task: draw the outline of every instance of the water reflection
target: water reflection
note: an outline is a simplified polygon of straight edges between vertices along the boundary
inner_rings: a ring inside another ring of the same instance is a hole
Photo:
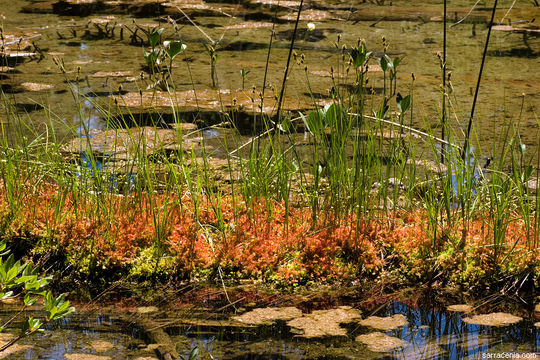
[[[533,355],[540,353],[540,330],[529,321],[523,321],[514,326],[494,327],[471,325],[463,322],[461,314],[409,307],[404,303],[395,301],[375,314],[380,317],[403,313],[409,324],[396,330],[385,332],[406,342],[405,347],[390,353],[380,353],[369,351],[366,346],[354,340],[358,335],[374,331],[354,323],[346,326],[349,334],[345,337],[318,339],[306,339],[294,335],[284,322],[256,327],[236,326],[227,321],[222,314],[203,313],[206,321],[209,315],[224,321],[221,327],[218,320],[210,324],[201,319],[200,325],[175,325],[165,329],[183,356],[188,356],[192,348],[199,347],[202,359],[346,359],[481,359],[488,353],[525,353]],[[11,359],[68,359],[70,354],[93,354],[108,359],[134,359],[138,357],[155,358],[154,350],[156,346],[145,342],[147,338],[134,323],[121,320],[110,314],[84,314],[78,313],[47,327],[45,331],[23,340],[20,344],[30,346],[10,356]],[[9,316],[10,312],[4,312],[2,316]]]
[[[449,313],[434,311],[430,309],[423,309],[411,308],[400,302],[393,302],[380,315],[404,314],[409,321],[409,325],[388,334],[402,339],[408,342],[407,346],[403,349],[394,353],[392,358],[401,359],[482,359],[482,353],[495,352],[516,352],[529,353],[540,352],[540,333],[531,322],[523,321],[514,326],[502,327],[492,327],[468,324],[462,321],[461,313]]]

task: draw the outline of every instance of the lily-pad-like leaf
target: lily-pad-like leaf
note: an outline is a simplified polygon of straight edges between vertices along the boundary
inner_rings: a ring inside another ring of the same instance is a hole
[[[173,59],[187,48],[187,45],[182,43],[181,41],[171,41],[169,42],[165,42],[164,44],[167,48],[166,53],[169,58]]]

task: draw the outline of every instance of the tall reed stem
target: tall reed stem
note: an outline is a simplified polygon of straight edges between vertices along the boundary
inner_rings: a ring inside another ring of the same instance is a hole
[[[444,0],[443,23],[443,47],[442,80],[442,122],[441,139],[445,141],[446,123],[446,61],[447,39],[447,0]],[[445,146],[442,142],[441,153],[441,163],[444,164],[445,160]]]
[[[285,70],[280,93],[277,110],[278,122],[281,122],[281,118],[280,113],[282,105],[285,88],[289,69],[290,63],[291,58],[297,31],[299,20],[301,13],[304,0],[301,0],[298,11],[294,29],[292,36],[291,43],[289,49],[288,57]]]
[[[472,127],[472,123],[473,121],[475,108],[479,91],[480,84],[481,80],[487,52],[488,48],[491,31],[497,6],[498,0],[495,0],[493,5],[491,19],[488,25],[488,31],[486,39],[480,68],[476,87],[469,121],[466,135],[464,145],[462,151],[462,157],[464,160],[468,152],[470,134]]]

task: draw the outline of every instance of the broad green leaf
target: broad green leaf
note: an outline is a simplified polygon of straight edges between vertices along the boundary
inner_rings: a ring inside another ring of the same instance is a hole
[[[0,300],[4,300],[9,298],[13,295],[13,291],[7,291],[5,292],[0,292]]]
[[[167,42],[168,47],[166,51],[167,56],[172,59],[173,59],[178,55],[184,51],[187,47],[186,45],[179,41],[169,41],[171,42]]]
[[[348,119],[347,112],[338,104],[334,103],[326,110],[325,115],[325,125],[330,127],[339,133],[342,133],[347,127],[348,123]]]
[[[359,68],[361,66],[365,65],[371,55],[371,52],[368,52],[364,44],[359,48],[353,48],[351,51],[351,57],[353,65],[355,68]]]
[[[156,64],[158,60],[158,56],[155,52],[151,51],[152,52],[145,52],[144,54],[144,58],[146,62],[149,67],[153,67]]]
[[[26,283],[35,283],[37,280],[37,276],[35,275],[24,275],[15,279],[15,283],[19,284]]]
[[[278,124],[278,127],[280,131],[285,132],[289,132],[291,128],[292,124],[290,119],[287,117],[286,117],[282,119],[281,123]]]
[[[320,110],[315,110],[311,112],[310,113],[307,118],[307,125],[309,130],[313,135],[317,135],[318,134],[323,130],[324,126],[324,115],[322,111]]]
[[[411,96],[409,95],[403,98],[401,95],[401,94],[398,93],[396,97],[397,105],[399,110],[401,114],[403,114],[410,108],[411,102]]]
[[[391,66],[392,68],[392,61],[390,57],[388,55],[384,54],[378,61],[380,66],[383,71],[384,72],[386,72]]]
[[[150,46],[151,47],[153,48],[157,46],[159,43],[161,39],[161,35],[164,29],[162,28],[158,28],[160,29],[154,30],[148,34],[148,38]]]
[[[37,299],[32,297],[32,294],[26,294],[24,297],[24,304],[27,306],[31,306],[35,304],[37,300]]]

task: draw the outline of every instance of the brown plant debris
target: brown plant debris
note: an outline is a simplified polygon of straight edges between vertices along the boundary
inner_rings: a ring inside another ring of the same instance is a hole
[[[276,308],[269,307],[267,308],[258,308],[238,316],[233,317],[234,320],[244,323],[249,324],[258,325],[267,324],[271,324],[278,320],[289,320],[298,317],[302,317],[302,311],[294,307],[290,307]]]
[[[476,315],[469,317],[464,318],[463,321],[469,324],[489,326],[506,326],[518,323],[522,320],[522,318],[508,313],[497,312],[488,314]]]
[[[472,307],[470,305],[464,304],[455,304],[453,305],[449,305],[447,308],[448,311],[453,312],[457,312],[468,313],[472,311]]]
[[[371,316],[359,322],[360,325],[383,331],[389,331],[394,330],[400,327],[408,324],[405,316],[401,314],[396,314],[390,317],[385,317]]]
[[[387,335],[381,332],[375,332],[363,335],[356,336],[356,341],[363,343],[367,346],[370,351],[377,352],[390,352],[398,348],[403,347],[407,344],[404,341],[398,338]]]
[[[341,306],[336,309],[324,310],[317,310],[310,314],[305,314],[304,316],[293,319],[286,324],[299,334],[297,335],[307,338],[313,338],[329,336],[346,336],[347,332],[346,329],[341,327],[340,324],[353,322],[361,317],[361,313],[359,310],[346,306]]]

